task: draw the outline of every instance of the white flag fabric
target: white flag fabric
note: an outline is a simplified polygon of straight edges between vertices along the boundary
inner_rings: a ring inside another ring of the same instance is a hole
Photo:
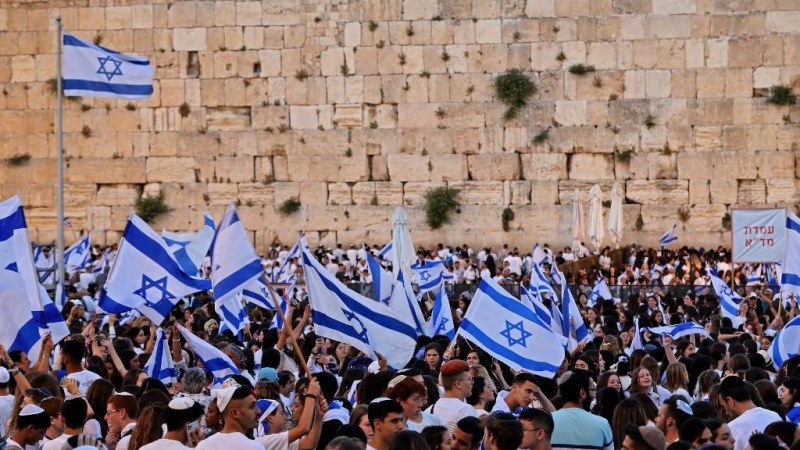
[[[784,262],[782,266],[782,272],[780,280],[782,293],[792,293],[800,297],[800,218],[790,211],[787,216],[786,225],[786,254]]]
[[[721,312],[723,316],[733,320],[735,324],[739,313],[739,304],[743,298],[734,291],[719,277],[709,271],[709,276],[715,291],[719,299]]]
[[[242,295],[231,296],[221,303],[215,303],[215,308],[221,319],[219,330],[220,335],[224,331],[229,330],[236,336],[249,322],[249,320],[241,299]]]
[[[418,285],[420,290],[420,294],[437,289],[443,284],[445,268],[443,261],[426,260],[422,263],[416,263],[410,266],[413,276],[412,281]]]
[[[385,357],[389,365],[396,369],[403,368],[413,358],[417,335],[413,326],[407,323],[390,307],[361,295],[349,289],[340,282],[307,251],[303,250],[303,262],[309,299],[312,311],[312,317],[317,335],[322,336],[352,345],[375,359],[379,352]]]
[[[571,332],[574,332],[576,344],[579,344],[594,337],[593,332],[588,330],[582,318],[578,305],[573,296],[563,273],[559,272],[562,290],[562,305],[561,309],[562,319],[562,329],[565,337],[572,339]]]
[[[455,331],[451,308],[446,291],[444,286],[441,286],[438,294],[435,299],[431,314],[430,321],[428,325],[428,333],[425,334],[431,337],[439,335],[447,336],[452,341],[455,337]]]
[[[18,195],[0,203],[0,308],[3,324],[0,328],[0,342],[8,351],[19,350],[26,352],[33,361],[39,357],[43,335],[50,333],[54,343],[58,342],[69,333],[60,313],[47,295],[46,291],[39,283],[35,269],[21,200]]]
[[[270,310],[275,310],[275,306],[271,298],[270,292],[262,279],[258,278],[250,283],[241,293],[244,300],[246,302],[252,303],[260,307]]]
[[[176,233],[162,230],[162,237],[169,247],[170,250],[184,271],[188,274],[194,275],[198,273],[204,258],[207,254],[213,240],[216,228],[213,219],[207,212],[204,216],[204,225],[199,231],[192,233]]]
[[[786,324],[782,330],[776,335],[768,351],[772,358],[775,369],[780,369],[784,362],[800,353],[800,316],[797,316]]]
[[[240,373],[231,359],[220,350],[208,342],[204,341],[182,326],[178,324],[178,329],[188,345],[202,363],[204,368],[208,369],[212,373],[214,380],[211,388],[220,387],[225,378],[231,375],[239,375]]]
[[[590,307],[594,307],[600,299],[607,300],[611,300],[613,297],[607,284],[604,278],[599,278],[592,291],[588,299],[588,304]]]
[[[155,378],[167,385],[177,383],[177,374],[172,357],[169,343],[163,329],[159,328],[156,331],[156,338],[154,350],[143,370],[147,373],[148,378]]]
[[[388,304],[392,294],[393,284],[394,286],[392,275],[383,269],[379,262],[368,252],[366,255],[367,262],[372,280],[373,293],[375,300]]]
[[[121,314],[132,309],[137,309],[155,323],[159,324],[163,322],[177,302],[183,297],[210,288],[209,280],[185,274],[163,240],[138,215],[132,214],[123,233],[114,264],[109,273],[105,286],[101,291],[98,306],[108,313]]]
[[[291,283],[295,281],[295,273],[291,269],[292,260],[297,257],[299,266],[301,257],[302,249],[309,249],[306,235],[304,231],[298,239],[281,265],[277,272],[273,272],[272,282],[285,283]]]
[[[415,330],[418,336],[428,334],[425,318],[417,301],[410,282],[405,277],[401,270],[398,274],[389,303],[389,307],[397,313],[404,322],[411,325]]]
[[[89,262],[90,254],[90,240],[91,233],[87,233],[85,236],[76,242],[65,251],[64,258],[64,263],[67,273],[71,276],[76,272],[82,271]]]
[[[698,334],[708,338],[710,337],[704,327],[693,322],[687,322],[674,325],[655,327],[647,329],[649,332],[661,335],[668,335],[673,339],[678,339],[684,336]]]
[[[68,33],[63,34],[63,87],[65,96],[98,97],[129,100],[147,100],[153,92],[153,68],[147,58],[123,54],[79,39]]]
[[[562,339],[553,333],[551,329],[542,322],[534,312],[509,294],[492,279],[483,279],[480,284],[460,325],[459,334],[480,346],[491,355],[515,370],[525,370],[546,377],[553,377],[564,358],[564,348],[561,343]]]
[[[659,242],[661,249],[665,248],[669,244],[678,240],[677,231],[677,224],[674,224],[665,234],[660,237]]]
[[[215,301],[219,304],[231,297],[234,297],[252,282],[263,275],[262,267],[248,235],[236,211],[235,206],[230,204],[217,230],[211,249],[211,260],[212,270],[211,279],[213,287]]]

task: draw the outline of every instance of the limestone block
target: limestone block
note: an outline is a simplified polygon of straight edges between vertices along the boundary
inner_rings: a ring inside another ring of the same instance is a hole
[[[388,155],[387,161],[390,179],[393,181],[430,181],[431,177],[431,167],[429,164],[430,158],[426,156],[409,155],[399,154]]]
[[[591,188],[595,185],[599,186],[604,195],[609,195],[615,181],[601,180],[582,181],[572,180],[563,180],[558,182],[558,204],[565,205],[572,205],[574,200],[574,192],[576,189],[584,193],[588,193]],[[619,183],[620,188],[625,189],[624,183]],[[536,185],[534,183],[534,191]]]
[[[631,180],[626,183],[626,198],[633,203],[646,204],[657,204],[672,203],[683,204],[688,202],[689,196],[689,190],[688,181],[684,180],[671,180],[643,181]]]
[[[556,107],[555,120],[559,122],[562,126],[579,126],[587,124],[587,102],[582,100],[574,101],[565,100],[565,101],[556,101]]]
[[[122,158],[118,159],[98,158],[81,158],[71,160],[65,164],[66,183],[93,183],[106,184],[129,183],[145,183],[146,178],[145,173],[145,158]]]
[[[554,205],[558,203],[559,199],[559,181],[531,181],[530,204],[535,205]]]
[[[500,205],[503,201],[503,182],[497,181],[464,181],[460,182],[453,182],[449,183],[450,187],[460,190],[460,200],[463,204],[470,205]]]
[[[11,57],[11,81],[16,83],[36,81],[36,60],[34,56],[28,55],[20,55]]]
[[[795,170],[794,153],[785,151],[762,151],[756,153],[755,162],[758,168],[758,178],[767,180],[778,179],[793,179],[795,175]]]
[[[766,185],[765,180],[739,180],[738,188],[737,203],[743,205],[762,204],[766,202]]]
[[[173,49],[177,51],[203,51],[208,50],[206,39],[206,28],[174,28],[172,39],[173,45]]]
[[[650,70],[646,72],[646,94],[648,98],[665,98],[670,97],[671,91],[671,72],[666,70]]]
[[[425,193],[430,190],[438,187],[442,187],[448,185],[448,183],[442,182],[435,182],[431,183],[427,182],[407,182],[403,184],[403,205],[421,205],[425,202],[424,197]],[[460,196],[460,203],[465,204],[463,196]]]
[[[166,203],[170,205],[177,205],[193,207],[196,206],[206,206],[206,202],[205,198],[206,192],[206,183],[159,183],[160,192],[164,194]],[[134,203],[131,200],[131,203],[126,203],[131,205]]]
[[[453,33],[453,42],[456,44],[473,44],[476,42],[475,33],[476,24],[470,20],[457,21],[454,26]]]
[[[570,180],[601,180],[614,179],[614,162],[613,155],[595,154],[573,154],[568,160],[568,172]]]
[[[397,182],[374,182],[375,194],[377,196],[378,204],[395,206],[403,204],[404,188],[403,183]],[[372,204],[372,199],[370,199],[370,204]]]
[[[668,148],[667,135],[667,130],[665,126],[661,125],[656,125],[651,127],[641,126],[641,150],[658,151]]]
[[[352,187],[352,203],[355,205],[375,205],[379,204],[376,192],[375,191],[375,182],[369,181],[354,184]],[[400,200],[402,203],[402,187],[400,187],[401,196]]]
[[[721,226],[721,219],[727,211],[727,207],[724,205],[714,204],[706,205],[699,204],[691,206],[691,212],[692,214],[688,222],[684,225],[687,229],[692,231],[699,230],[718,230]]]
[[[714,165],[714,178],[726,178],[744,180],[752,180],[757,178],[757,167],[751,155],[745,154],[739,152],[735,153],[731,152],[717,152]]]
[[[687,38],[691,37],[691,16],[687,15],[653,15],[647,17],[647,33],[649,38],[654,39]]]
[[[525,9],[525,15],[532,18],[541,17],[555,17],[555,6],[556,0],[531,0],[526,2]]]
[[[473,180],[493,180],[497,181],[512,180],[518,180],[520,177],[520,160],[519,156],[515,154],[509,155],[469,155],[468,159],[469,163],[469,172]]]
[[[750,150],[774,150],[777,146],[777,125],[771,124],[756,124],[747,126],[747,148]]]
[[[661,15],[662,14],[668,15],[673,14],[692,14],[697,12],[697,0],[653,0],[653,13]]]
[[[249,156],[217,156],[215,162],[215,175],[218,180],[229,182],[250,182],[254,181],[255,171],[254,162],[254,158]]]
[[[737,203],[738,181],[734,179],[712,179],[709,184],[710,188],[711,202],[713,204],[726,204],[728,205]]]
[[[292,129],[317,129],[319,123],[317,113],[317,107],[313,106],[291,106],[289,116]]]
[[[475,28],[476,38],[476,42],[480,44],[490,44],[499,43],[503,40],[501,39],[502,29],[502,22],[498,19],[492,19],[490,20],[478,20]]]
[[[678,174],[676,161],[677,155],[673,154],[668,155],[660,153],[650,153],[647,155],[648,163],[648,178],[652,180],[661,179],[676,179]]]
[[[689,203],[694,204],[708,204],[710,200],[710,189],[708,180],[689,180]]]
[[[195,181],[195,159],[190,157],[149,157],[147,160],[147,182],[191,182]]]
[[[698,99],[695,101],[688,101],[687,106],[689,114],[689,120],[696,125],[722,125],[732,123],[733,113],[733,99]]]
[[[679,179],[704,180],[708,180],[712,178],[713,172],[713,167],[715,160],[715,155],[709,152],[682,152],[676,155],[677,163],[677,168]]]
[[[793,179],[766,179],[766,202],[769,204],[787,204],[794,205],[798,199],[796,181]]]
[[[343,105],[340,104],[335,106],[333,121],[338,128],[361,128],[363,125],[363,112],[361,104]]]
[[[139,191],[135,186],[122,184],[124,185],[101,185],[98,189],[93,202],[96,206],[128,206],[133,205],[139,196]]]
[[[658,41],[654,40],[633,41],[633,63],[636,68],[649,69],[655,68],[658,62]]]
[[[548,70],[556,70],[561,67],[561,63],[556,59],[561,51],[561,46],[555,43],[543,42],[539,43],[531,44],[531,70],[537,71]]]
[[[588,51],[587,64],[595,66],[598,70],[608,69],[612,69],[616,67],[617,54],[615,44],[608,42],[597,42],[589,44]]]
[[[753,77],[753,88],[758,89],[767,89],[774,85],[779,84],[780,80],[780,68],[776,67],[757,67],[754,72]]]
[[[168,6],[168,10],[167,15],[169,28],[191,28],[197,26],[197,2],[178,2]]]
[[[761,65],[764,48],[760,38],[752,37],[740,37],[729,40],[729,47],[728,56],[729,58],[727,67],[753,67]]]
[[[548,154],[522,155],[522,173],[525,180],[537,181],[550,180],[554,181],[567,178],[567,155],[558,153]]]
[[[722,150],[722,127],[695,127],[694,132],[694,149],[699,152],[714,151]]]
[[[243,26],[253,26],[262,24],[262,6],[260,2],[236,2],[236,25]]]
[[[328,205],[352,205],[352,191],[350,186],[346,183],[328,183]]]
[[[727,38],[721,38],[717,39],[708,39],[706,42],[706,67],[713,68],[726,67],[728,63],[728,57],[729,47]]]
[[[131,27],[134,29],[149,29],[153,28],[153,5],[131,5]]]
[[[511,204],[516,205],[527,205],[531,204],[531,188],[532,182],[528,181],[510,181],[511,199]]]
[[[236,202],[238,195],[238,185],[234,183],[208,183],[207,188],[208,204],[212,206],[215,205],[227,206],[232,202]]]
[[[765,25],[767,31],[777,33],[797,33],[800,25],[800,11],[768,11],[766,14],[766,20]]]

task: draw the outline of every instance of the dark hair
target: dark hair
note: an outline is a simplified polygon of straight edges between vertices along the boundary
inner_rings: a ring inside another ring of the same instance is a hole
[[[520,386],[524,385],[526,382],[530,382],[536,384],[536,378],[533,374],[525,372],[520,372],[513,378],[512,384]]]
[[[720,382],[718,395],[723,398],[731,397],[735,402],[742,402],[751,401],[752,399],[750,390],[746,384],[741,378],[728,376]]]
[[[680,429],[684,422],[691,418],[691,414],[684,411],[678,407],[678,402],[681,401],[688,405],[688,399],[681,395],[673,395],[666,400],[663,404],[668,406],[666,410],[666,417],[670,417],[674,419],[677,428]]]
[[[403,408],[399,403],[393,400],[384,400],[382,401],[370,403],[368,407],[368,418],[371,425],[373,425],[375,420],[384,421],[388,415],[392,413],[403,414]]]
[[[640,402],[633,398],[629,398],[624,400],[615,408],[613,418],[611,424],[614,441],[617,448],[620,448],[624,440],[626,425],[631,424],[638,426],[644,426],[648,420],[646,416],[645,410]],[[648,397],[648,402],[652,404]]]
[[[204,414],[205,410],[204,406],[200,402],[195,402],[190,408],[183,410],[178,410],[168,409],[165,422],[167,426],[167,431],[174,431],[180,429],[188,423],[192,422],[200,418]]]
[[[780,445],[776,437],[767,434],[761,433],[755,433],[749,437],[748,443],[750,448],[753,450],[780,450]]]
[[[795,441],[795,435],[798,425],[795,423],[787,421],[777,421],[768,425],[764,430],[764,434],[777,437],[788,446],[791,446]]]
[[[72,429],[81,429],[86,421],[88,413],[88,403],[82,398],[73,398],[75,399],[66,400],[62,403],[61,410],[61,414],[63,418],[65,426]]]
[[[130,418],[135,420],[138,416],[139,410],[139,406],[138,401],[135,396],[127,395],[122,395],[118,394],[110,397],[107,403],[111,405],[116,409],[125,409],[126,413]]]
[[[554,429],[554,421],[551,414],[543,409],[535,408],[529,408],[522,411],[519,415],[519,420],[532,422],[537,427],[543,430],[548,439],[551,437]]]
[[[425,440],[430,449],[431,450],[437,450],[441,449],[444,438],[447,432],[447,428],[443,426],[428,426],[423,429],[420,434]]]
[[[491,435],[494,439],[494,445],[500,450],[517,450],[522,442],[523,434],[521,423],[511,413],[496,413],[487,420],[485,427],[486,433]]]
[[[470,435],[471,439],[470,443],[473,447],[476,443],[483,441],[484,431],[479,418],[471,416],[460,419],[456,424],[457,428],[465,433]]]
[[[320,385],[321,391],[326,401],[330,404],[334,399],[335,395],[338,388],[338,381],[334,375],[326,372],[313,373],[313,377],[317,380]]]
[[[486,381],[484,377],[478,376],[472,378],[472,387],[471,394],[465,400],[468,405],[474,406],[480,401],[480,397],[484,390],[486,385]]]
[[[572,372],[570,377],[560,385],[559,391],[561,396],[565,402],[580,403],[580,394],[581,390],[585,390],[587,397],[589,392],[590,380],[588,373],[580,370],[577,370]]]
[[[80,342],[73,340],[67,340],[61,343],[61,354],[66,356],[70,363],[75,364],[79,364],[85,355],[85,349],[84,345]]]
[[[708,402],[704,401],[695,401],[691,406],[694,418],[703,419],[703,420],[712,419],[716,418],[716,411],[712,405]]]
[[[403,430],[395,435],[388,449],[393,450],[430,450],[424,438],[417,432],[409,430]]]
[[[683,423],[679,428],[678,432],[680,440],[685,442],[694,443],[702,434],[707,427],[705,423],[701,420],[696,418],[690,418]]]
[[[326,450],[363,450],[363,446],[356,442],[353,437],[346,436],[342,435],[335,438],[328,443]]]
[[[35,429],[39,430],[42,429],[46,429],[50,427],[50,418],[45,411],[36,414],[26,415],[27,416],[18,415],[17,419],[16,428],[17,430],[21,430],[31,425]]]
[[[336,432],[336,436],[340,437],[344,436],[350,439],[356,439],[364,444],[368,443],[367,442],[367,437],[364,431],[357,425],[345,424],[340,426]],[[326,448],[330,448],[330,444]]]

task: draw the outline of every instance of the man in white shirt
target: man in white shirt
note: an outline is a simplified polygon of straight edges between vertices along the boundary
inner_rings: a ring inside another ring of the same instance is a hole
[[[120,432],[120,439],[116,446],[116,450],[127,450],[134,430],[136,426],[136,421],[139,411],[139,407],[138,400],[131,394],[122,392],[110,397],[108,401],[105,419],[107,420],[109,427],[109,431]]]
[[[198,433],[202,434],[198,426],[194,426],[189,431],[189,424],[197,425],[200,418],[204,413],[204,409],[203,405],[189,398],[176,398],[168,404],[166,418],[166,424],[167,431],[163,438],[155,441],[140,448],[140,450],[188,450],[191,448],[186,445],[192,445],[198,441],[199,437]]]
[[[5,367],[0,367],[0,437],[6,436],[7,431],[6,426],[11,417],[15,398],[13,394],[9,394],[8,386],[11,378],[9,371]]]
[[[82,363],[85,353],[85,349],[83,343],[72,340],[67,340],[62,343],[60,353],[62,359],[61,364],[65,369],[68,375],[65,378],[76,380],[78,389],[81,395],[85,396],[91,383],[101,378],[100,376],[93,372],[84,369]],[[75,397],[71,392],[65,392],[65,399],[69,399]]]
[[[6,440],[6,450],[23,450],[28,446],[36,447],[43,437],[50,424],[50,419],[45,411],[41,408],[35,405],[28,405],[21,409],[17,421],[16,431]]]
[[[357,262],[358,256],[358,252],[355,247],[355,245],[351,244],[346,252],[347,259],[348,259],[351,264],[351,265],[355,265]]]
[[[464,401],[471,393],[472,387],[472,381],[467,363],[461,360],[451,360],[442,365],[440,371],[440,379],[445,391],[442,397],[433,405],[425,411],[438,417],[451,434],[456,424],[460,419],[470,416],[477,417],[477,413],[473,407]]]
[[[508,261],[510,271],[520,277],[522,273],[521,274],[522,264],[522,260],[519,256],[518,250],[514,248],[514,251],[510,255],[506,257],[504,261]]]
[[[367,450],[387,450],[398,433],[406,429],[405,419],[403,415],[403,407],[395,401],[384,397],[373,400],[368,407],[368,418],[374,432],[372,440],[367,446]]]
[[[734,450],[745,450],[748,446],[749,437],[755,433],[762,433],[766,426],[774,422],[782,421],[781,417],[775,412],[755,406],[751,398],[750,390],[743,380],[736,376],[728,376],[720,382],[719,399],[730,416],[737,417],[728,423],[731,431],[731,436],[735,439]]]
[[[234,450],[264,450],[265,448],[262,444],[250,439],[244,434],[257,427],[260,411],[256,404],[256,400],[249,389],[234,384],[212,392],[212,396],[216,398],[218,408],[224,419],[224,427],[221,431],[200,442],[197,446],[197,450],[217,450],[221,449]]]
[[[61,450],[69,437],[81,434],[88,415],[88,403],[82,398],[73,398],[75,399],[65,400],[62,405],[60,410],[64,425],[64,431],[62,435],[44,444],[41,450]]]
[[[512,382],[511,390],[498,393],[497,400],[491,412],[508,412],[518,416],[521,411],[529,407],[536,399],[546,411],[553,412],[555,409],[547,398],[540,390],[536,384],[534,375],[530,373],[522,372],[517,374]]]

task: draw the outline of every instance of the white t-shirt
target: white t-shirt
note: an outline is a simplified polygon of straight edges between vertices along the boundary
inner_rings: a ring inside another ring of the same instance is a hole
[[[422,420],[418,423],[411,420],[407,420],[407,428],[412,431],[421,432],[425,428],[429,426],[441,426],[442,424],[439,418],[432,414],[422,411]]]
[[[191,450],[191,448],[184,445],[181,442],[169,439],[160,439],[158,440],[139,448],[142,450]]]
[[[62,434],[62,435],[46,443],[42,446],[42,450],[61,450],[64,445],[69,438],[73,436],[73,435]]]
[[[457,422],[461,419],[468,416],[477,417],[477,413],[472,406],[461,400],[454,398],[440,398],[437,402],[425,411],[438,417],[443,425],[452,433]]]
[[[221,449],[250,450],[264,450],[265,448],[263,444],[247,438],[244,434],[237,432],[232,433],[217,433],[201,441],[196,448],[198,450],[217,450]]]
[[[281,433],[267,435],[257,438],[256,441],[264,446],[265,449],[270,450],[297,450],[299,447],[299,439],[289,444],[288,437],[288,432],[283,432]]]
[[[134,430],[136,426],[135,422],[127,425],[122,429],[121,434],[123,436],[118,442],[116,446],[116,450],[128,450],[132,436]]]
[[[66,376],[66,378],[73,379],[78,382],[78,387],[81,393],[85,396],[91,383],[101,378],[100,376],[93,372],[84,369],[80,372],[73,373]],[[67,392],[65,394],[65,399],[68,400],[75,397]]]
[[[14,399],[14,395],[7,395],[5,396],[0,396],[0,436],[4,436],[7,434],[6,425],[9,421],[11,417],[13,410]]]
[[[774,412],[760,407],[756,407],[745,412],[735,419],[729,422],[732,437],[735,439],[734,450],[745,450],[748,446],[749,437],[754,433],[761,433],[769,424],[782,420],[778,414]]]

